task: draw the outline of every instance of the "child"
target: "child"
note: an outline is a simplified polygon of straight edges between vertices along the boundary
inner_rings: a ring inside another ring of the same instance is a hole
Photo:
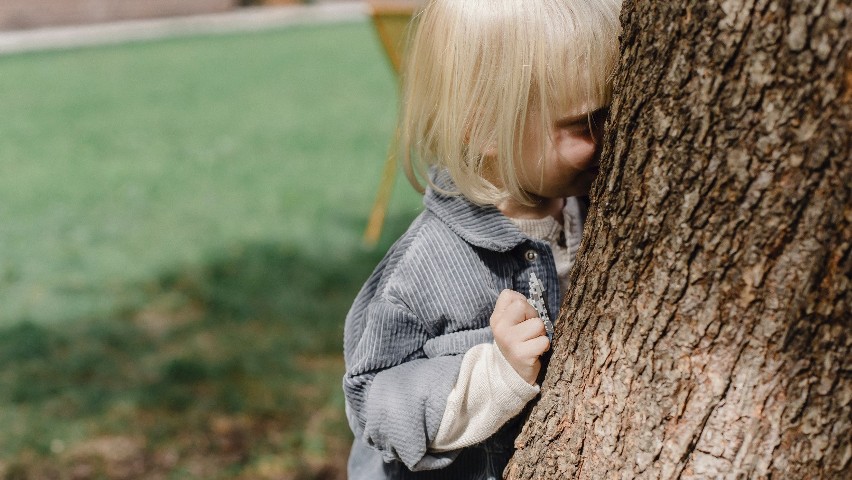
[[[419,15],[404,81],[404,99],[400,138],[408,177],[416,187],[426,178],[425,209],[387,254],[359,293],[346,319],[344,347],[346,370],[344,382],[347,416],[355,438],[349,461],[349,480],[442,478],[447,479],[500,479],[519,427],[518,414],[538,392],[539,358],[550,346],[540,314],[527,302],[531,273],[543,281],[545,303],[553,318],[579,243],[585,214],[584,202],[576,197],[586,195],[597,170],[600,132],[610,95],[609,79],[617,57],[620,0],[430,0]]]

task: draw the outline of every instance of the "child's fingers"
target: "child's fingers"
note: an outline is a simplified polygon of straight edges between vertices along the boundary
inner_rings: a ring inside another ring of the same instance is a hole
[[[526,366],[530,366],[536,362],[540,356],[550,348],[550,342],[546,336],[537,336],[524,341],[518,341],[506,345],[506,349],[504,353],[508,354],[507,358],[511,357],[521,362]]]
[[[499,295],[495,304],[494,311],[496,313],[501,312],[505,312],[506,310],[520,301],[525,301],[525,297],[521,293],[508,289],[504,289]]]
[[[513,327],[513,336],[521,341],[526,341],[537,337],[544,336],[546,337],[546,332],[543,321],[539,318],[535,317],[526,320],[518,324]]]
[[[496,323],[500,324],[507,323],[512,325],[520,323],[527,319],[536,317],[538,315],[534,308],[527,302],[526,297],[519,293],[511,290],[504,290],[498,297],[492,317],[492,326]]]
[[[526,348],[537,357],[549,350],[550,346],[550,342],[546,335],[533,338],[524,342],[523,345]]]

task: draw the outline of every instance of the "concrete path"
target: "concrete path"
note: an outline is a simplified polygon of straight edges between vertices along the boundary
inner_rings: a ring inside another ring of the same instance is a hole
[[[295,6],[239,8],[232,12],[186,17],[133,21],[65,27],[55,27],[21,31],[0,31],[0,55],[30,51],[62,49],[173,37],[248,31],[257,31],[291,25],[359,21],[368,18],[369,12],[366,3],[359,1],[338,1]]]

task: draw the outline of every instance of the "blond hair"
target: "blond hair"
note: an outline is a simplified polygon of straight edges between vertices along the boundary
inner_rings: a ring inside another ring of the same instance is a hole
[[[518,184],[518,162],[521,157],[523,133],[530,115],[538,115],[537,125],[552,125],[561,116],[583,112],[608,104],[611,93],[611,75],[618,57],[619,15],[621,0],[430,0],[413,22],[403,77],[403,101],[398,141],[406,174],[413,186],[422,192],[421,178],[427,179],[429,166],[445,167],[457,186],[458,192],[478,204],[497,204],[508,196],[529,204],[529,197]],[[482,155],[491,150],[495,155]]]

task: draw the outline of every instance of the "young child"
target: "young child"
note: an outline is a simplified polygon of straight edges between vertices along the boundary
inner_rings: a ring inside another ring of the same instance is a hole
[[[387,254],[360,291],[346,319],[344,346],[346,369],[344,380],[347,416],[355,438],[349,461],[349,479],[501,479],[519,427],[518,413],[538,392],[539,358],[550,346],[541,314],[529,302],[531,273],[542,281],[548,315],[554,319],[581,236],[586,204],[577,197],[586,195],[597,172],[600,133],[610,95],[610,76],[617,59],[620,0],[430,0],[418,16],[405,77],[400,141],[409,178],[417,188],[426,179],[425,209]]]

